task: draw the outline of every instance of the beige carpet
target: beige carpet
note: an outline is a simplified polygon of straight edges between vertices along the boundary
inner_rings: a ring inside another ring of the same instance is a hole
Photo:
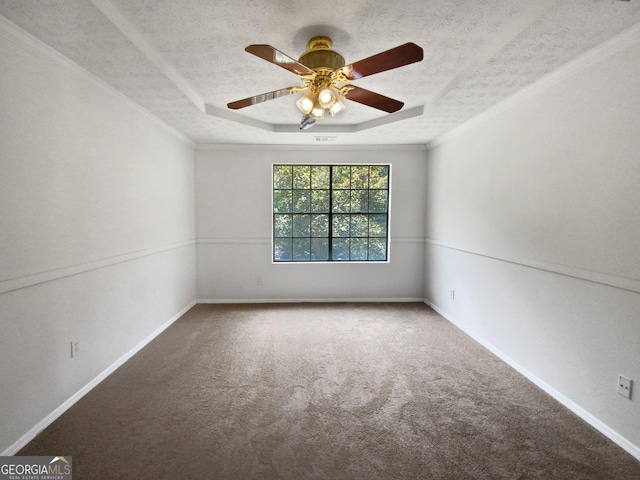
[[[554,479],[640,479],[640,463],[422,304],[275,304],[257,305],[196,306],[62,416],[18,454],[23,455],[72,455],[75,479]]]

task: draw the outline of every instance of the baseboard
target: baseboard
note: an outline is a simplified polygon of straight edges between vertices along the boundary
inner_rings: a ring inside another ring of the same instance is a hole
[[[423,302],[424,298],[379,298],[374,298],[276,298],[248,299],[244,298],[240,299],[199,299],[195,302],[199,304],[241,304],[264,303],[342,303],[346,302],[353,303],[408,303]]]
[[[615,443],[635,458],[640,461],[640,447],[634,444],[574,402],[506,355],[487,341],[468,330],[449,314],[428,300],[423,298],[424,303],[428,305],[444,318],[491,352],[503,361],[513,368],[578,416]]]
[[[46,428],[101,382],[154,339],[195,305],[196,301],[193,301],[170,319],[141,341],[132,349],[74,394],[62,404],[34,426],[15,442],[0,454],[0,456],[10,456],[14,455],[31,441],[41,432]]]

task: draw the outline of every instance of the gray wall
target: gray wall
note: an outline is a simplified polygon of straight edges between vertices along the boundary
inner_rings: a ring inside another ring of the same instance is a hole
[[[440,139],[428,151],[425,297],[444,315],[513,364],[584,417],[628,445],[640,459],[640,389],[631,402],[616,393],[617,376],[620,372],[640,382],[640,118],[640,44],[636,39],[614,53],[574,69],[560,82],[543,81],[519,101]]]
[[[425,201],[425,151],[422,147],[302,149],[257,147],[201,149],[197,151],[196,172],[196,217],[198,246],[197,253],[198,300],[205,302],[241,301],[328,300],[422,300],[424,288],[423,282]],[[271,260],[272,163],[327,163],[391,163],[391,191],[390,264],[273,264]]]
[[[45,424],[52,413],[188,307],[195,299],[194,146],[124,98],[54,53],[7,34],[0,38],[0,275],[0,452],[14,453],[21,443]],[[80,341],[80,355],[71,359],[70,341]]]

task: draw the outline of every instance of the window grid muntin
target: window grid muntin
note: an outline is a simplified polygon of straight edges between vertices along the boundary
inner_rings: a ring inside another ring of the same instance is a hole
[[[273,166],[273,186],[274,193],[273,210],[273,262],[280,263],[352,261],[373,262],[383,262],[388,260],[390,165],[293,165],[279,164]],[[291,217],[291,236],[277,236],[276,228],[278,215]],[[343,236],[334,236],[334,217],[341,214],[348,218],[349,233]],[[348,211],[334,211],[334,197],[335,192],[347,192],[349,198]],[[309,220],[308,236],[296,236],[295,215],[306,215]],[[327,236],[314,236],[313,219],[326,215]],[[366,221],[366,234],[354,235],[354,220]],[[314,192],[322,192],[325,198],[325,208],[318,208],[318,202],[313,202]],[[367,196],[366,207],[362,201],[354,210],[354,192],[363,199],[365,191]],[[324,173],[325,178],[328,168],[328,183],[314,174],[316,170]],[[282,197],[290,199],[290,203],[282,208]],[[334,187],[334,174],[340,175],[338,184]],[[286,251],[286,255],[278,255],[278,249],[284,247]],[[366,181],[362,180],[362,172],[367,169]],[[285,182],[280,174],[276,180],[276,171],[284,175]],[[372,234],[372,224],[379,228]],[[319,251],[326,252],[326,255],[318,255]],[[344,176],[348,169],[348,182]],[[365,252],[365,259],[361,255],[361,251]],[[371,187],[374,179],[376,188]],[[355,249],[360,244],[360,250]],[[307,208],[302,208],[303,203]]]

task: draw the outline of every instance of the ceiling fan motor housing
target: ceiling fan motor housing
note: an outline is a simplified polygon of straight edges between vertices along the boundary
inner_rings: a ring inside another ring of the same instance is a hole
[[[329,37],[319,36],[311,39],[308,43],[307,51],[300,56],[298,61],[302,64],[315,71],[324,70],[328,70],[332,71],[345,66],[345,60],[343,56],[332,49],[332,41]]]

